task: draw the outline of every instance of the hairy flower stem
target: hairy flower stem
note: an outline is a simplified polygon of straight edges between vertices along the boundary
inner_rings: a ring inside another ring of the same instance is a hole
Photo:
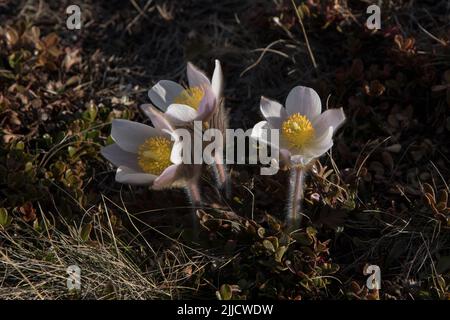
[[[217,149],[214,158],[215,162],[214,171],[215,176],[217,185],[221,193],[223,193],[226,199],[229,199],[231,194],[231,184],[229,180],[227,167],[225,163],[224,155],[223,151],[218,153]],[[227,115],[224,109],[224,103],[223,98],[219,103],[216,113],[213,116],[209,124],[211,128],[215,128],[219,130],[226,137],[225,133],[228,126],[228,122]],[[226,145],[226,141],[224,140],[224,145]]]
[[[196,238],[198,237],[199,227],[199,223],[197,217],[197,210],[202,207],[201,197],[200,195],[200,191],[197,178],[196,180],[187,181],[186,190],[187,194],[192,204],[192,223],[193,237]]]
[[[218,156],[216,156],[216,163],[214,172],[215,172],[218,187],[219,187],[220,191],[224,192],[224,194],[225,198],[229,199],[231,191],[231,186],[228,178],[228,174],[226,165],[222,163],[221,165],[220,161],[224,162],[223,161],[223,159],[218,159]]]
[[[291,169],[290,185],[290,189],[288,202],[287,207],[287,213],[286,222],[288,226],[296,228],[300,226],[302,216],[301,212],[301,208],[304,194],[304,186],[305,170],[300,167],[295,167]]]

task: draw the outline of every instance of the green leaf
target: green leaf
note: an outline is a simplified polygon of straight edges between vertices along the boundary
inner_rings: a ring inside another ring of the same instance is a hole
[[[38,232],[41,232],[42,231],[42,227],[40,223],[38,218],[36,218],[33,223],[33,229]]]
[[[8,62],[9,66],[13,69],[17,68],[16,67],[19,63],[20,59],[17,54],[14,53],[8,56]]]
[[[16,150],[24,150],[24,146],[25,146],[23,141],[19,141],[19,143],[18,141],[15,147]]]
[[[9,226],[12,221],[12,217],[10,216],[5,208],[0,208],[0,226],[5,227]]]
[[[282,258],[285,253],[287,249],[287,247],[285,246],[280,246],[275,253],[275,259],[277,262],[281,262],[282,260]]]
[[[30,171],[33,169],[33,165],[32,162],[27,162],[25,165],[24,171]]]
[[[276,251],[278,249],[279,245],[279,241],[277,237],[271,236],[272,237],[267,237],[267,241],[268,239],[272,244]]]
[[[36,218],[33,223],[33,228],[36,232],[41,233],[45,231],[51,230],[54,227],[50,224],[52,223],[44,216],[42,219]]]
[[[222,284],[219,291],[219,299],[224,300],[231,300],[232,296],[232,290],[231,286],[227,284]]]
[[[275,252],[275,248],[271,241],[267,240],[263,240],[263,246],[269,251],[273,253]]]
[[[97,130],[93,130],[86,133],[86,138],[89,139],[95,139],[99,137],[100,136],[100,132]]]
[[[85,241],[89,240],[90,234],[92,230],[92,225],[93,224],[89,223],[85,225],[84,225],[80,232],[80,236],[82,240],[82,241],[87,242]]]
[[[317,233],[317,230],[315,228],[311,227],[307,227],[306,231],[308,235],[314,239]]]
[[[258,228],[257,232],[259,237],[262,238],[264,238],[265,233],[265,229],[263,227],[259,227],[261,228]]]
[[[91,122],[95,121],[96,118],[98,113],[98,109],[97,106],[92,103],[88,106],[88,107],[86,111],[83,114],[83,118]]]
[[[114,141],[111,136],[108,136],[107,141],[106,139],[106,144],[104,145],[110,145],[114,143]]]
[[[77,149],[71,146],[69,146],[68,149],[69,156],[72,157],[76,154],[77,150]]]
[[[235,196],[234,198],[233,196],[233,200],[238,203],[242,205],[243,203],[243,202],[239,197]]]

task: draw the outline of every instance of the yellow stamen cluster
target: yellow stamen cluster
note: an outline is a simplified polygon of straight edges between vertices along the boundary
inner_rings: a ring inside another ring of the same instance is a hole
[[[309,144],[315,135],[315,131],[311,123],[307,117],[298,113],[295,113],[288,117],[282,124],[281,133],[284,139],[293,147],[301,149]]]
[[[198,110],[201,101],[204,95],[204,90],[200,87],[192,87],[182,91],[174,100],[174,103],[187,105],[197,110]]]
[[[148,139],[139,147],[138,154],[138,163],[141,168],[144,172],[156,175],[160,175],[167,167],[171,165],[170,157],[173,143],[170,139],[163,137],[152,137]]]

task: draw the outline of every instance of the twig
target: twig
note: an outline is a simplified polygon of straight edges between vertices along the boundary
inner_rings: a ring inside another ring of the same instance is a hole
[[[275,41],[270,44],[265,48],[261,49],[262,51],[261,55],[259,57],[253,64],[248,67],[242,72],[241,71],[240,77],[241,77],[250,70],[260,63],[266,52],[268,52],[270,48],[276,44],[286,41],[282,39],[280,39]]]
[[[311,59],[313,65],[316,70],[317,70],[317,64],[315,59],[311,48],[309,42],[305,28],[301,17],[296,4],[294,0],[291,0],[293,6],[295,11],[302,30],[305,40],[306,45]]]

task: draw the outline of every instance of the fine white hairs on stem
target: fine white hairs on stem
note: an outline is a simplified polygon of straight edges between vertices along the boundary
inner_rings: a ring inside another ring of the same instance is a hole
[[[197,215],[197,210],[202,207],[202,203],[201,199],[200,190],[198,182],[198,179],[192,179],[186,182],[186,188],[185,188],[187,195],[191,202],[192,206],[192,221],[193,235],[195,239],[198,235],[199,229]]]
[[[301,212],[302,208],[302,204],[304,193],[305,173],[305,169],[301,167],[294,167],[291,169],[290,184],[290,188],[288,201],[287,206],[287,212],[286,223],[290,226],[295,227],[299,227],[301,222],[302,213]]]
[[[214,155],[215,161],[214,172],[217,186],[224,194],[225,198],[229,199],[231,194],[231,184],[228,169],[225,163],[223,153],[217,153]],[[212,117],[209,123],[210,127],[220,130],[225,138],[226,139],[226,130],[228,127],[228,119],[227,114],[224,109],[224,100],[222,99],[218,102],[218,106],[215,113]],[[226,140],[223,142],[226,143]]]
[[[222,160],[223,162],[222,156],[220,156],[216,155],[216,162],[214,168],[214,174],[216,179],[216,183],[218,187],[224,194],[225,198],[229,199],[231,192],[231,185],[229,179],[229,174],[227,168],[225,164],[221,163]]]

